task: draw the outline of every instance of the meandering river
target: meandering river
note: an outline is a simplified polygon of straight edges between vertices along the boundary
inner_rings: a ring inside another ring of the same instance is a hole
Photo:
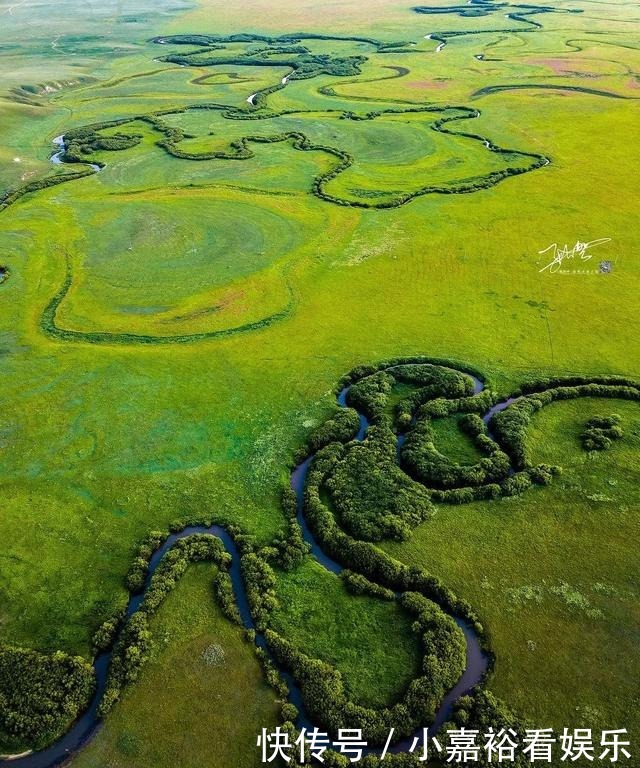
[[[94,662],[96,689],[89,707],[74,723],[67,733],[49,747],[40,751],[0,761],[0,766],[16,768],[51,768],[64,762],[88,742],[100,725],[97,712],[104,693],[113,651],[109,650],[98,655]],[[221,525],[207,526],[191,526],[168,536],[150,560],[144,588],[140,593],[130,597],[126,610],[126,619],[136,612],[145,598],[155,572],[163,557],[179,539],[195,534],[210,534],[218,537],[231,556],[230,575],[242,623],[248,629],[255,629],[240,568],[240,555],[230,535]],[[458,682],[444,697],[428,730],[429,735],[434,735],[450,717],[457,699],[468,692],[482,680],[488,668],[488,659],[482,650],[477,636],[469,623],[457,617],[453,617],[464,635],[466,643],[466,667]],[[340,574],[344,568],[324,552],[311,531],[304,515],[304,492],[308,470],[315,456],[311,455],[293,470],[290,481],[297,498],[297,517],[304,539],[310,546],[311,556],[322,566],[333,573]],[[291,675],[281,669],[281,673],[289,688],[289,701],[298,708],[299,716],[296,724],[298,728],[312,728],[299,687]],[[359,412],[360,424],[355,440],[362,441],[365,437],[369,422],[363,414]],[[508,406],[514,399],[510,399],[492,407],[484,416],[485,423],[497,412]],[[411,737],[394,745],[389,751],[406,751],[413,741]],[[262,633],[256,632],[255,643],[266,651],[274,662]],[[348,386],[338,394],[338,405],[347,408]],[[484,383],[472,376],[475,395],[484,389]],[[405,435],[398,435],[398,446],[402,445]],[[416,733],[421,739],[424,731],[422,726]],[[378,752],[377,748],[369,748],[368,752]]]

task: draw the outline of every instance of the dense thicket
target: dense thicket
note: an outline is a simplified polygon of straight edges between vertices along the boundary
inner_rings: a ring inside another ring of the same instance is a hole
[[[373,541],[389,538],[401,540],[408,538],[412,528],[427,519],[434,510],[426,489],[412,480],[397,466],[396,437],[388,425],[370,425],[365,442],[352,444],[334,467],[325,484],[341,525],[358,539]]]
[[[471,695],[466,695],[458,699],[455,706],[451,726],[458,728],[474,729],[483,735],[488,733],[492,728],[494,732],[513,730],[521,739],[527,728],[531,728],[536,725],[529,723],[517,716],[501,701],[490,692],[482,688],[476,688]],[[494,753],[491,757],[487,750],[480,749],[474,765],[485,768],[496,764],[497,758]],[[509,760],[508,764],[514,768],[524,768],[531,765],[530,757],[517,748],[514,761]],[[485,742],[480,737],[477,742],[481,745]]]
[[[105,136],[95,131],[84,134],[76,134],[75,139],[65,134],[65,148],[63,161],[73,163],[80,163],[87,162],[87,156],[98,150],[111,151],[116,151],[128,149],[139,144],[143,136],[139,134],[129,134],[119,133]]]
[[[7,646],[0,646],[0,737],[3,743],[14,747],[16,751],[26,747],[42,747],[61,735],[69,725],[88,705],[95,689],[95,676],[92,666],[80,657],[73,657],[59,651],[49,655],[39,653],[30,649]]]
[[[332,442],[341,442],[346,443],[355,437],[359,429],[360,423],[358,412],[352,408],[340,408],[335,414],[313,430],[300,450],[296,452],[296,462],[299,462]]]
[[[400,366],[393,369],[393,376],[397,382],[409,385],[415,388],[396,405],[396,420],[400,428],[407,427],[410,423],[413,416],[422,412],[418,409],[433,400],[456,400],[469,397],[474,394],[474,381],[470,376],[460,371],[437,365],[420,365],[414,364]]]
[[[147,577],[149,562],[153,554],[159,547],[166,537],[166,533],[159,531],[151,531],[147,535],[141,542],[138,547],[136,554],[131,563],[126,578],[127,589],[134,594],[141,592],[144,587]]]
[[[362,413],[371,421],[375,421],[383,416],[388,403],[389,396],[396,381],[394,377],[389,371],[385,370],[373,374],[353,383],[347,392],[347,400],[350,405]]]
[[[160,60],[187,66],[200,66],[241,65],[258,67],[263,66],[274,66],[289,67],[292,71],[288,78],[292,80],[309,79],[320,75],[353,76],[360,74],[360,68],[367,58],[363,56],[351,56],[339,57],[329,54],[313,54],[306,52],[291,55],[291,48],[284,51],[275,50],[260,52],[253,51],[248,53],[229,56],[208,54],[211,49],[203,49],[184,54],[175,53],[165,56]],[[279,52],[282,57],[275,57]]]
[[[345,568],[341,573],[342,578],[348,591],[356,595],[367,595],[386,600],[391,600],[395,599],[395,593],[391,590],[370,581],[360,574]]]
[[[297,496],[288,483],[282,490],[281,506],[287,522],[287,529],[274,537],[273,546],[277,554],[275,560],[280,567],[285,570],[291,570],[299,564],[310,550],[310,546],[303,538],[301,529],[297,522]]]
[[[378,50],[401,47],[407,45],[405,41],[393,42],[385,42],[362,36],[339,36],[305,32],[303,33],[288,33],[277,36],[269,36],[251,33],[238,33],[227,35],[202,34],[198,35],[171,35],[152,38],[152,42],[166,44],[192,44],[212,46],[223,45],[227,43],[265,43],[269,46],[297,45],[306,40],[318,40],[352,42],[369,44]]]
[[[268,624],[271,613],[277,605],[275,590],[276,581],[274,572],[267,561],[256,552],[250,551],[241,556],[241,567],[247,596],[253,619],[257,630],[263,631]]]
[[[608,449],[612,444],[613,440],[620,439],[623,435],[623,430],[620,425],[621,417],[615,413],[607,417],[600,416],[592,418],[586,422],[584,431],[580,435],[582,446],[586,451],[598,450],[600,451]]]

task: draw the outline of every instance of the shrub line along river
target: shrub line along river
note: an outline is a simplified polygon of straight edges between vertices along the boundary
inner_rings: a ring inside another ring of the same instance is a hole
[[[48,748],[11,759],[0,760],[0,765],[15,768],[51,768],[62,763],[89,741],[100,724],[97,712],[105,690],[112,649],[97,655],[93,664],[96,675],[96,690],[89,707],[74,723],[68,732]],[[132,616],[142,604],[155,572],[163,557],[178,540],[194,534],[209,534],[219,537],[231,558],[230,575],[241,620],[245,628],[255,630],[240,567],[240,555],[230,534],[220,524],[210,526],[190,526],[169,535],[150,559],[145,585],[141,592],[130,597],[126,610],[125,620]],[[467,693],[483,679],[488,668],[488,658],[482,651],[478,637],[468,621],[452,616],[464,635],[466,643],[466,667],[458,682],[444,697],[428,730],[428,736],[433,736],[450,717],[457,699]],[[292,471],[290,481],[297,498],[297,517],[304,539],[310,546],[311,556],[322,566],[334,574],[340,574],[344,568],[324,552],[313,535],[304,516],[304,490],[309,467],[316,454],[312,454]],[[263,634],[256,631],[255,644],[265,650],[289,686],[289,701],[297,707],[299,715],[295,725],[300,729],[314,727],[307,714],[299,686],[290,674],[281,669],[270,652]],[[482,418],[487,424],[495,413],[507,407],[514,399],[495,404]],[[359,412],[360,424],[355,440],[362,441],[365,437],[369,422],[363,414]],[[387,751],[400,752],[409,748],[414,737],[410,737],[395,744]],[[347,408],[348,385],[338,394],[338,405]],[[474,394],[481,392],[485,385],[478,379],[463,371],[474,380]],[[405,435],[400,434],[397,438],[399,446],[404,442]],[[375,753],[380,749],[370,748],[364,751]],[[422,726],[415,735],[423,736]]]

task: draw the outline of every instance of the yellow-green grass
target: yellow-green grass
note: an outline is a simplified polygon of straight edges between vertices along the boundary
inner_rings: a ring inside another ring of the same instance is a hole
[[[638,659],[636,650],[640,587],[637,571],[631,567],[637,532],[638,451],[640,447],[640,411],[637,404],[592,398],[551,404],[533,417],[529,442],[533,462],[560,463],[564,472],[551,486],[499,502],[471,504],[459,507],[440,507],[434,519],[416,531],[410,542],[383,547],[404,561],[422,565],[475,605],[486,628],[497,660],[487,687],[541,727],[564,728],[568,723],[595,728],[626,727],[634,734],[640,733],[637,686]],[[587,454],[578,439],[589,417],[620,413],[625,435],[606,452]]]
[[[190,82],[205,72],[152,62],[169,47],[143,43],[152,33],[310,30],[416,41],[415,53],[377,54],[356,44],[327,44],[326,49],[369,55],[360,78],[321,77],[291,83],[268,100],[273,108],[315,109],[315,114],[240,123],[201,111],[166,119],[199,136],[182,142],[203,151],[236,136],[299,124],[371,158],[365,187],[385,170],[382,146],[414,162],[428,142],[440,152],[473,145],[470,167],[491,156],[473,143],[433,133],[416,117],[400,132],[379,129],[399,117],[364,123],[326,119],[326,109],[364,111],[396,105],[396,101],[477,106],[482,115],[455,127],[485,135],[500,146],[549,155],[552,165],[473,194],[424,197],[391,211],[363,211],[322,202],[309,193],[312,178],[332,163],[323,153],[294,151],[288,144],[255,145],[256,158],[245,161],[194,161],[173,159],[154,144],[158,132],[131,126],[146,138],[134,149],[100,154],[108,165],[100,174],[26,197],[0,214],[0,265],[10,267],[10,278],[0,285],[0,364],[4,379],[0,427],[1,640],[88,654],[91,633],[124,599],[123,577],[139,537],[186,514],[212,513],[240,523],[267,544],[285,524],[277,502],[291,457],[311,428],[334,408],[332,386],[352,366],[402,354],[429,354],[463,359],[487,372],[505,395],[526,375],[614,373],[638,375],[640,353],[632,308],[638,299],[638,228],[634,101],[558,90],[511,90],[473,97],[484,86],[520,83],[583,86],[635,97],[633,15],[628,8],[606,3],[583,14],[543,17],[544,30],[527,35],[487,34],[453,39],[439,54],[424,34],[441,29],[491,28],[498,20],[419,16],[396,2],[316,4],[260,0],[229,8],[208,0],[192,12],[131,27],[127,45],[106,58],[99,45],[77,57],[50,52],[41,18],[37,42],[2,52],[0,67],[17,74],[5,86],[94,75],[110,87],[84,83],[35,98],[37,107],[4,98],[0,104],[2,187],[47,174],[52,137],[86,123],[212,100],[243,106],[255,82],[226,82],[218,70],[241,72],[239,66],[211,68],[211,87]],[[537,459],[569,468],[550,488],[530,491],[518,501],[444,508],[396,552],[409,564],[423,565],[473,604],[488,625],[497,662],[489,687],[537,725],[577,726],[575,707],[597,709],[604,727],[635,727],[631,642],[638,601],[633,546],[637,532],[637,443],[630,433],[597,460],[586,460],[572,432],[560,428],[560,412],[579,425],[589,414],[618,410],[629,424],[633,407],[579,401],[551,406],[536,417],[532,437]],[[179,331],[197,332],[291,308],[280,320],[258,331],[197,343],[163,346],[118,346],[56,341],[42,333],[42,312],[64,280],[67,254],[74,270],[72,289],[58,310],[61,327],[167,333],[166,314],[146,311],[168,306]],[[180,231],[212,254],[246,225],[235,223],[250,206],[246,219],[278,234],[273,243],[264,235],[266,262],[252,232],[242,239],[242,260],[180,261],[176,282],[158,269],[177,257]],[[568,268],[596,270],[600,259],[613,260],[613,274],[548,275],[537,252],[554,242],[569,243],[611,236],[589,261]],[[360,640],[325,637],[319,651],[335,659],[353,654]],[[574,589],[604,613],[597,621],[567,605]],[[279,81],[282,67],[245,73],[260,86]],[[387,65],[407,67],[411,72],[395,79],[340,84],[390,75]],[[241,290],[248,304],[207,312]],[[392,168],[393,181],[416,183],[410,165],[404,176]],[[128,251],[134,221],[140,222],[135,251]],[[225,263],[234,277],[216,284]],[[201,600],[196,594],[183,600],[194,611]],[[317,92],[321,86],[334,87],[338,97]],[[503,61],[476,61],[477,52]],[[176,738],[167,727],[159,743]],[[296,574],[280,590],[294,590]],[[587,499],[602,493],[616,502]],[[200,742],[200,763],[210,751]]]
[[[209,764],[221,768],[260,765],[260,754],[256,747],[256,739],[262,728],[272,729],[278,721],[278,707],[273,690],[265,683],[251,644],[244,639],[243,630],[229,623],[214,602],[212,584],[215,568],[203,564],[191,566],[150,623],[154,645],[151,657],[135,685],[127,690],[90,745],[71,762],[74,768],[118,768],[171,768],[178,765],[188,768],[198,768],[205,756]]]
[[[208,190],[205,194],[192,190],[125,196],[105,207],[99,200],[76,200],[66,207],[81,233],[86,233],[80,249],[71,253],[73,283],[57,315],[58,326],[80,330],[151,332],[160,336],[238,326],[280,310],[290,302],[283,267],[294,258],[304,242],[304,223],[313,224],[304,205],[292,205],[289,198],[256,196],[227,189]],[[90,231],[109,233],[112,250],[105,256],[102,238],[92,238]],[[296,207],[305,217],[295,217]]]
[[[291,574],[279,574],[277,589],[280,605],[274,616],[273,628],[292,641],[305,653],[313,658],[318,658],[335,666],[342,675],[348,697],[359,704],[372,707],[390,706],[401,698],[411,680],[419,674],[421,650],[418,638],[411,630],[412,618],[393,601],[385,601],[368,596],[355,596],[347,590],[341,579],[313,561],[308,560]]]
[[[98,7],[76,0],[70,0],[51,12],[43,12],[41,8],[25,2],[5,2],[0,6],[3,28],[3,48],[1,55],[4,87],[17,87],[25,85],[48,85],[54,90],[76,83],[89,69],[94,76],[108,68],[117,60],[135,56],[140,45],[159,25],[163,26],[171,22],[172,18],[194,6],[187,2],[141,0],[134,11],[117,3]]]
[[[460,429],[459,424],[460,417],[455,416],[431,420],[431,426],[434,433],[434,445],[439,452],[453,461],[462,464],[473,464],[483,456],[474,445],[472,439]]]

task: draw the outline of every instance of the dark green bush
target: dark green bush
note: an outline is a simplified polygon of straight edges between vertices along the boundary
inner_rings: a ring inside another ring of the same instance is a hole
[[[0,737],[4,743],[18,751],[25,748],[41,748],[62,735],[74,719],[87,708],[95,688],[95,677],[93,669],[89,663],[80,657],[70,656],[60,651],[47,655],[29,649],[10,646],[0,646]]]
[[[613,440],[620,439],[623,435],[623,430],[620,424],[621,417],[615,413],[607,417],[598,416],[593,418],[586,422],[585,428],[580,437],[583,449],[587,451],[599,450],[600,451],[608,449],[612,444]]]
[[[378,584],[373,583],[360,574],[347,569],[345,569],[341,572],[341,576],[349,592],[356,595],[368,595],[386,600],[393,600],[395,596],[394,592]]]
[[[389,428],[380,424],[369,428],[366,442],[352,444],[345,453],[344,458],[336,464],[325,484],[340,523],[358,538],[370,541],[377,541],[385,538],[406,539],[412,528],[427,519],[434,512],[427,490],[412,480],[396,465],[396,437]]]
[[[303,458],[316,452],[327,445],[333,442],[341,442],[345,443],[354,438],[358,431],[360,423],[358,412],[351,408],[341,408],[330,418],[324,422],[321,426],[317,427],[307,439],[305,448]]]

